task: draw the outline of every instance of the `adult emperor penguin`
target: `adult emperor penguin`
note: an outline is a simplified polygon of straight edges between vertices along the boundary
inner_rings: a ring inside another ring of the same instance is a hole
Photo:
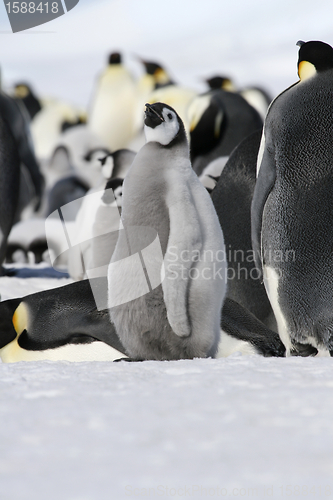
[[[100,75],[92,101],[88,118],[88,125],[92,132],[100,138],[111,151],[126,147],[129,142],[133,137],[134,133],[134,115],[136,108],[136,88],[134,80],[129,72],[122,63],[121,56],[119,53],[112,53],[109,58],[109,63],[105,71]]]
[[[217,350],[220,334],[220,314],[226,286],[224,276],[225,268],[223,235],[210,197],[191,167],[188,144],[183,123],[173,108],[163,103],[146,104],[145,121],[146,143],[137,154],[124,181],[122,205],[122,221],[124,229],[119,231],[118,241],[108,269],[108,280],[110,316],[122,343],[131,358],[136,360],[149,359],[162,360],[214,356]]]
[[[331,200],[333,196],[333,121],[333,50],[331,46],[319,41],[299,42],[298,72],[300,80],[279,95],[270,106],[266,119],[258,160],[258,175],[252,205],[252,240],[258,267],[262,271],[265,284],[277,321],[279,334],[289,353],[293,351],[295,342],[312,345],[320,349],[325,349],[333,353],[333,267],[332,252],[333,230],[333,209]]]
[[[17,210],[19,198],[20,176],[20,159],[17,149],[17,145],[9,126],[0,113],[0,267],[5,259],[8,236],[12,227]]]
[[[233,149],[246,137],[256,130],[262,127],[262,120],[256,110],[245,101],[238,93],[221,90],[213,90],[198,96],[193,100],[188,109],[188,114],[190,125],[190,139],[191,157],[193,168],[199,176],[208,164],[217,158],[223,156],[229,156]]]
[[[7,95],[3,92],[0,92],[0,114],[7,124],[14,138],[20,160],[25,169],[25,175],[21,174],[21,183],[27,192],[30,183],[34,194],[35,211],[39,208],[44,187],[44,179],[41,173],[35,156],[33,144],[29,128],[29,123],[26,111],[22,104]],[[19,199],[24,198],[25,192],[22,192]]]
[[[242,89],[238,90],[237,89],[230,78],[223,76],[215,76],[205,80],[209,86],[211,90],[220,89],[232,92],[237,92],[252,106],[257,110],[263,120],[265,119],[266,113],[269,105],[272,99],[266,90],[260,87],[254,86],[249,86]]]
[[[96,280],[87,280],[32,294],[20,299],[15,298],[0,303],[0,357],[3,362],[46,360],[88,361],[93,360],[111,361],[127,355],[117,335],[113,326],[110,322],[107,309],[101,311],[97,310],[92,289]]]

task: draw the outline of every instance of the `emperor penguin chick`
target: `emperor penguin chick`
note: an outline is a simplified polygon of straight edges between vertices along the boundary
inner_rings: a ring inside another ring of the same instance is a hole
[[[170,360],[214,356],[217,350],[220,334],[221,309],[225,293],[225,277],[224,241],[218,219],[209,195],[191,167],[188,144],[183,123],[173,108],[163,103],[147,104],[144,118],[146,143],[136,156],[123,183],[122,220],[124,229],[119,231],[118,241],[108,269],[108,284],[110,317],[127,352],[132,359]]]

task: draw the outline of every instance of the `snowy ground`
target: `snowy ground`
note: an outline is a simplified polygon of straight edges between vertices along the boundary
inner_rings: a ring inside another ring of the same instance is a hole
[[[0,500],[102,500],[131,498],[250,498],[259,500],[269,498],[331,498],[333,494],[333,365],[330,358],[310,358],[272,359],[257,357],[246,357],[236,354],[229,358],[171,362],[117,363],[95,362],[88,363],[40,362],[0,364],[0,434]],[[64,284],[66,280],[0,278],[0,291],[3,298]]]

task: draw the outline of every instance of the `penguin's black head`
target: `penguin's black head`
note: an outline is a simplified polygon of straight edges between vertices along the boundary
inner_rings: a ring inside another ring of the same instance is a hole
[[[113,52],[115,53],[111,53],[109,57],[109,65],[120,64],[121,64],[121,54],[117,52]]]
[[[163,71],[163,69],[158,63],[146,61],[142,60],[142,62],[145,67],[146,73],[150,75],[155,75],[155,73],[161,70]]]
[[[176,142],[186,141],[186,135],[183,123],[182,121],[174,109],[167,104],[158,102],[153,104],[146,104],[145,118],[144,122],[145,126],[144,129],[147,142],[157,142],[164,146],[172,146],[176,144]]]
[[[234,90],[234,86],[230,78],[223,76],[215,76],[213,77],[205,80],[207,84],[208,84],[210,89],[214,90],[218,89],[222,89],[228,91],[232,91]]]
[[[155,82],[155,88],[157,88],[172,84],[173,83],[168,74],[166,70],[158,63],[147,61],[141,59],[141,61],[145,68],[147,74],[153,77],[153,78]]]
[[[299,47],[300,45],[298,63],[298,73],[300,80],[304,80],[312,76],[318,72],[322,72],[333,68],[333,48],[329,45],[320,41],[314,41],[304,42],[300,41],[296,43]]]

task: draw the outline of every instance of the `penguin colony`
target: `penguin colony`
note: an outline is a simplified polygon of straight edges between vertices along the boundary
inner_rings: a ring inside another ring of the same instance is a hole
[[[229,77],[216,75],[206,79],[209,88],[203,95],[177,85],[160,63],[140,60],[145,72],[137,83],[123,64],[121,54],[111,53],[107,67],[97,81],[87,114],[60,102],[40,100],[28,83],[17,83],[12,96],[0,93],[0,165],[1,171],[0,256],[4,274],[16,273],[7,264],[31,256],[36,263],[44,259],[48,248],[52,264],[64,265],[76,282],[72,284],[0,303],[0,356],[3,362],[30,360],[169,360],[227,356],[236,351],[267,356],[333,355],[333,266],[332,262],[333,220],[333,152],[332,148],[333,76],[333,48],[320,41],[299,42],[298,81],[272,100],[258,87],[238,90]],[[19,230],[26,222],[35,223],[36,232],[25,242]],[[47,216],[48,240],[40,229]],[[66,240],[61,232],[66,222]]]

